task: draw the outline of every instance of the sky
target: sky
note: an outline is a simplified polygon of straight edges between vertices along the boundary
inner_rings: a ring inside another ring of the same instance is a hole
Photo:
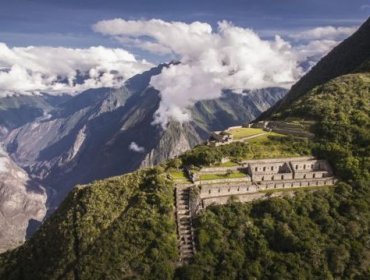
[[[160,63],[175,60],[182,62],[166,69],[159,75],[152,78],[151,85],[161,92],[162,101],[154,122],[164,125],[171,116],[180,121],[187,121],[190,117],[186,108],[199,100],[219,97],[224,89],[231,89],[237,92],[275,86],[288,88],[326,53],[341,41],[352,34],[370,15],[370,0],[364,0],[215,0],[197,1],[139,0],[0,0],[0,97],[13,94],[62,93],[76,94],[86,89],[107,86],[119,86],[127,79]]]
[[[122,0],[0,0],[0,38],[11,46],[44,45],[53,46],[86,47],[97,45],[112,46],[118,46],[117,42],[94,33],[91,29],[91,25],[100,20],[116,18],[135,19],[145,19],[158,18],[168,21],[181,21],[185,22],[204,21],[214,25],[221,20],[231,21],[237,26],[252,28],[266,36],[270,36],[276,32],[285,33],[294,30],[330,25],[337,26],[348,26],[357,25],[364,21],[370,14],[370,0],[364,0],[258,0],[189,0],[185,1],[169,0],[138,0],[132,1]]]

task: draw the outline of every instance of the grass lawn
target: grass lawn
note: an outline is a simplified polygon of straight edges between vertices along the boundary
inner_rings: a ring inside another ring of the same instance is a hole
[[[236,128],[231,130],[227,132],[229,132],[233,135],[234,139],[241,139],[246,137],[251,136],[265,132],[264,131],[263,129],[255,128]]]
[[[301,139],[293,138],[276,133],[270,131],[270,133],[263,135],[259,137],[248,140],[249,150],[245,158],[246,159],[260,159],[267,158],[290,157],[295,157],[307,155],[310,155],[310,149],[309,142]]]
[[[173,179],[173,180],[182,182],[186,182],[190,181],[188,179],[185,175],[183,171],[170,171],[169,173]]]
[[[222,173],[224,174],[204,174],[200,175],[200,180],[211,180],[224,179],[239,178],[243,178],[248,176],[247,174],[237,171],[235,171],[230,174]]]

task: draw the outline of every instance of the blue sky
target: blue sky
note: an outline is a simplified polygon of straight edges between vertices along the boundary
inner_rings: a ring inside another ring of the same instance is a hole
[[[199,21],[207,22],[214,26],[220,20],[228,20],[241,27],[253,28],[263,37],[268,37],[276,33],[288,33],[292,31],[306,29],[318,26],[351,26],[358,25],[370,15],[370,0],[260,0],[256,1],[244,0],[189,0],[185,1],[151,0],[39,0],[0,0],[0,40],[10,46],[47,45],[52,46],[81,47],[87,47],[95,45],[103,45],[109,47],[119,47],[119,43],[111,38],[93,32],[90,27],[99,20],[116,18],[135,19],[145,19],[158,18],[168,21],[182,21],[186,22]]]
[[[161,92],[161,103],[154,122],[165,125],[170,116],[185,122],[191,118],[187,108],[199,100],[218,98],[226,88],[240,94],[244,91],[272,87],[288,88],[310,69],[323,56],[344,39],[351,35],[370,14],[370,0],[217,0],[170,0],[0,0],[0,97],[22,94],[37,94],[44,91],[50,94],[77,94],[91,88],[108,87],[119,87],[129,78],[161,63],[176,60],[182,62],[163,69],[161,73],[151,78],[150,85]],[[85,77],[81,83],[80,72]]]

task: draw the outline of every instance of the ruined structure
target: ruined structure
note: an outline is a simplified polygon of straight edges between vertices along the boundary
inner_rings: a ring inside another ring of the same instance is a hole
[[[304,187],[311,187],[333,185],[336,180],[333,176],[332,169],[326,160],[318,160],[312,157],[300,157],[298,158],[284,158],[245,161],[240,165],[232,168],[247,173],[245,178],[220,179],[215,182],[196,181],[194,185],[198,185],[200,189],[199,195],[203,204],[201,208],[207,207],[211,202],[217,204],[224,204],[231,197],[237,200],[242,195],[248,195],[268,190],[279,189],[294,189]],[[217,172],[226,172],[229,168],[218,167]],[[217,170],[207,169],[204,172],[214,172]]]
[[[243,202],[247,202],[259,199],[264,199],[273,196],[278,196],[284,193],[292,194],[296,189],[323,186],[331,186],[335,184],[336,179],[328,162],[324,160],[319,160],[313,157],[298,157],[296,158],[286,158],[255,160],[243,161],[239,166],[225,167],[208,167],[200,169],[196,178],[192,184],[177,186],[176,194],[177,218],[179,237],[179,245],[181,257],[181,262],[188,262],[195,252],[194,233],[192,225],[192,216],[202,209],[214,204],[225,204],[231,200]],[[203,180],[197,179],[203,174],[208,174],[212,173],[217,174],[229,172],[231,170],[245,173],[245,177],[210,180]],[[196,190],[196,196],[191,202],[190,195],[191,190]]]
[[[230,133],[223,131],[214,131],[216,132],[212,132],[207,144],[211,145],[215,145],[226,144],[230,143],[233,141],[233,137]]]

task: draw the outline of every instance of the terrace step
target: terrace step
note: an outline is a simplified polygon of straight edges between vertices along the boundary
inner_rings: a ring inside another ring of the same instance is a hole
[[[183,264],[189,263],[193,257],[195,252],[194,235],[193,237],[194,231],[192,228],[192,219],[191,215],[189,201],[190,203],[190,188],[176,188],[176,214],[177,220],[178,234],[180,257],[180,263]]]

